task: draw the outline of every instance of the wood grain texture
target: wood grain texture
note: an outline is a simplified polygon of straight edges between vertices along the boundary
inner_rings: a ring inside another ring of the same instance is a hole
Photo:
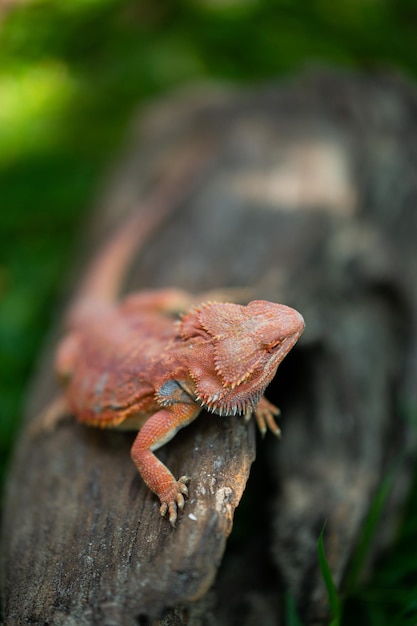
[[[300,344],[281,366],[268,397],[281,407],[283,439],[279,444],[271,437],[258,442],[258,461],[235,519],[235,529],[213,591],[208,591],[215,578],[255,453],[253,426],[245,427],[239,419],[223,419],[203,414],[159,453],[176,475],[191,474],[191,496],[175,530],[159,517],[157,501],[141,482],[129,458],[130,436],[99,432],[68,423],[34,445],[23,431],[10,473],[4,527],[3,588],[6,623],[57,624],[145,624],[161,618],[163,624],[224,624],[281,623],[284,591],[290,589],[306,624],[327,623],[327,606],[316,555],[318,534],[327,519],[325,539],[329,563],[341,586],[375,491],[394,463],[413,448],[413,434],[400,415],[402,402],[415,403],[417,305],[415,235],[417,231],[416,130],[417,96],[404,80],[390,76],[341,76],[332,73],[307,75],[292,83],[253,92],[202,90],[169,99],[149,112],[106,188],[84,240],[97,241],[133,208],[182,146],[204,134],[219,138],[215,156],[194,194],[143,248],[125,284],[126,291],[152,286],[179,286],[193,291],[232,286],[251,288],[251,296],[289,304],[302,312],[308,325]],[[376,549],[382,549],[390,540],[409,481],[409,463],[400,468]],[[50,353],[46,354],[32,389],[28,412],[32,418],[53,394]]]

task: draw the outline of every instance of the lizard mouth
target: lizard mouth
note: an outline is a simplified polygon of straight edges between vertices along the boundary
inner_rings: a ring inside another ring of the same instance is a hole
[[[299,331],[288,337],[283,341],[277,351],[276,355],[277,361],[278,359],[278,364],[282,361],[291,350],[296,343],[300,337],[304,329],[304,321],[303,326]]]

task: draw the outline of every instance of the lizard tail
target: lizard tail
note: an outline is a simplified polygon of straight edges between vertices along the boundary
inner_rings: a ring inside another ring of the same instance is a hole
[[[213,150],[212,142],[208,141],[204,143],[200,142],[187,146],[180,155],[176,154],[175,161],[170,162],[160,182],[144,199],[132,214],[104,244],[93,261],[75,294],[66,316],[66,326],[71,327],[78,326],[81,320],[101,307],[114,302],[118,294],[125,274],[131,260],[149,238],[177,208],[186,200],[196,187],[212,160]]]

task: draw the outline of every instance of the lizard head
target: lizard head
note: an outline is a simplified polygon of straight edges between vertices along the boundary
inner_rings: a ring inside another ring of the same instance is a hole
[[[292,348],[300,336],[304,328],[304,318],[294,309],[287,306],[256,299],[245,306],[228,303],[206,303],[189,311],[182,319],[180,326],[181,337],[193,348],[188,367],[196,388],[196,398],[209,410],[222,414],[243,413],[254,408],[267,386],[273,378],[280,363]]]

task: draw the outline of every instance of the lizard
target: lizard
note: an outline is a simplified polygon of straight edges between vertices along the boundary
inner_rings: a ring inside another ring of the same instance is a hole
[[[217,301],[205,296],[195,296],[179,289],[144,290],[120,298],[117,292],[132,258],[165,218],[190,195],[205,158],[198,159],[192,149],[183,159],[171,165],[165,178],[142,204],[141,208],[114,233],[92,262],[66,316],[64,334],[56,349],[55,367],[63,392],[45,413],[45,424],[51,426],[64,413],[71,414],[81,423],[95,427],[139,431],[131,447],[131,457],[144,482],[160,500],[160,512],[174,527],[188,495],[189,476],[175,477],[154,453],[181,429],[197,418],[202,410],[224,416],[242,415],[248,421],[253,413],[262,435],[269,429],[279,437],[280,430],[274,418],[280,411],[264,397],[264,391],[273,378],[280,363],[296,343],[304,328],[303,316],[291,307],[262,300],[253,300],[246,305]],[[179,318],[173,319],[173,312],[183,311]]]

